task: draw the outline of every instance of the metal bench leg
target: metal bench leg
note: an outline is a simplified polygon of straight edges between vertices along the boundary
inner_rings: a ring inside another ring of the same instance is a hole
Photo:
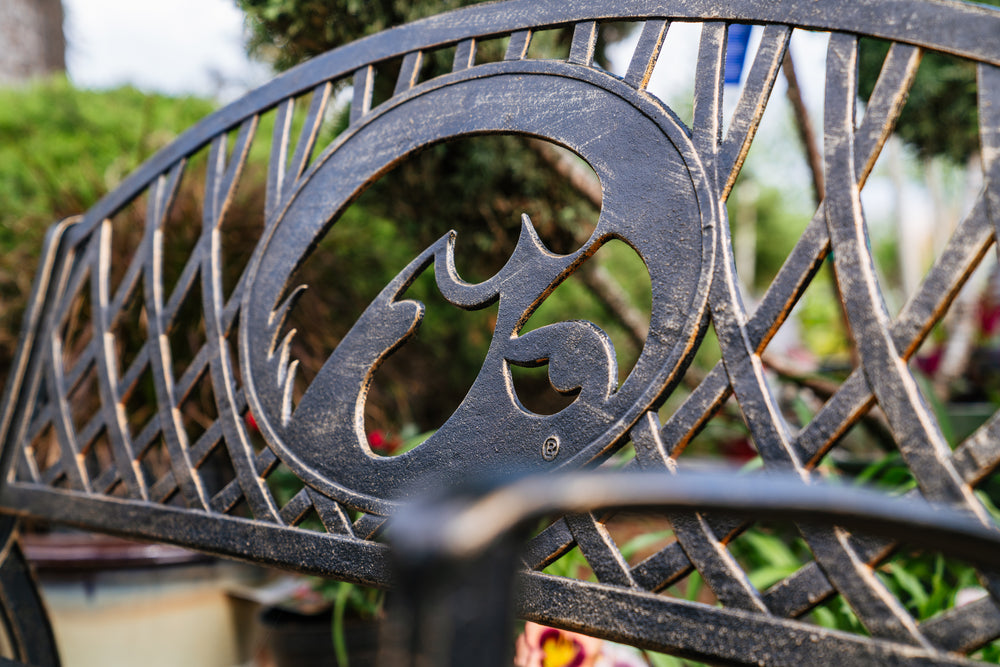
[[[24,556],[17,538],[17,518],[9,516],[0,516],[0,539],[3,545],[0,551],[0,620],[6,641],[13,653],[12,657],[24,663],[38,667],[58,667],[60,661],[51,625],[34,577]],[[0,664],[18,664],[10,661],[4,661]]]

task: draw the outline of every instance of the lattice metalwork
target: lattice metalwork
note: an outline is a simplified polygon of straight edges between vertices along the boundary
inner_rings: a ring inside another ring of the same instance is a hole
[[[376,540],[388,515],[416,488],[493,469],[564,470],[597,464],[625,446],[635,447],[634,468],[673,470],[689,442],[729,403],[742,416],[766,468],[793,471],[808,481],[842,436],[877,407],[923,497],[965,510],[990,526],[996,521],[975,493],[1000,462],[1000,419],[996,415],[952,449],[907,364],[990,248],[1000,221],[1000,13],[980,7],[932,1],[809,2],[513,2],[468,8],[376,35],[311,60],[209,117],[148,162],[83,216],[52,228],[0,423],[6,471],[1,501],[7,511],[147,538],[378,586],[388,585],[384,546]],[[861,656],[857,637],[811,624],[808,614],[833,599],[843,599],[886,659],[956,662],[1000,636],[1000,582],[992,572],[978,572],[988,597],[918,622],[872,569],[892,556],[896,544],[831,528],[797,526],[811,556],[796,572],[759,591],[733,552],[749,522],[679,511],[668,516],[674,539],[641,562],[629,563],[608,528],[613,515],[570,515],[543,529],[529,544],[519,610],[527,618],[710,659],[738,660],[714,640],[679,640],[670,618],[702,622],[719,634],[752,631],[827,641],[827,656]],[[588,240],[569,256],[551,253],[526,216],[515,252],[495,277],[473,285],[455,269],[453,233],[424,250],[379,294],[301,396],[295,396],[296,368],[286,316],[296,304],[295,271],[354,198],[388,168],[424,147],[449,139],[490,133],[529,134],[569,148],[595,169],[604,192],[600,220]],[[861,192],[901,111],[925,49],[969,59],[977,69],[984,188],[923,281],[896,317],[889,316],[868,244]],[[760,302],[750,309],[740,295],[725,205],[761,122],[793,30],[829,30],[824,123],[825,198]],[[448,302],[466,310],[499,303],[494,337],[480,374],[455,414],[428,441],[401,457],[373,457],[365,438],[362,408],[374,368],[420,326],[421,307],[402,295],[417,275],[432,268],[437,287]],[[830,253],[860,363],[800,429],[785,418],[761,356]],[[612,342],[599,327],[575,320],[520,333],[531,311],[599,248],[614,238],[628,242],[648,267],[653,293],[650,333],[631,373],[619,387]],[[686,124],[645,88],[674,22],[701,24],[692,121]],[[233,257],[224,251],[231,204],[254,155],[267,155],[262,220],[252,257]],[[547,363],[554,388],[580,395],[556,415],[536,415],[521,406],[510,384],[510,365]],[[729,123],[723,114],[723,74],[729,24],[765,26]],[[640,22],[639,38],[623,77],[604,71],[593,62],[597,32],[608,21]],[[677,386],[710,326],[717,338],[722,358],[671,413],[659,409]],[[858,114],[856,63],[861,34],[893,42],[874,90]],[[572,43],[564,60],[535,60],[528,49],[537,30],[571,26]],[[721,606],[687,602],[662,593],[697,570]],[[575,548],[582,552],[596,582],[540,573]],[[203,183],[198,227],[177,223],[184,181]],[[349,127],[323,146],[331,105],[351,93]],[[443,48],[454,51],[453,71],[422,79],[422,59]],[[374,100],[374,78],[389,61],[400,63],[393,95]],[[477,43],[504,39],[507,55],[498,62],[477,61]],[[271,483],[280,470],[298,478],[297,492],[280,498]],[[810,648],[788,643],[785,659],[810,663]]]

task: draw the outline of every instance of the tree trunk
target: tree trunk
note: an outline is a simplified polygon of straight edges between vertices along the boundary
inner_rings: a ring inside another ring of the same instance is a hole
[[[0,51],[0,85],[7,85],[65,70],[65,39],[63,31],[63,9],[60,0],[0,0],[0,43],[3,47]]]

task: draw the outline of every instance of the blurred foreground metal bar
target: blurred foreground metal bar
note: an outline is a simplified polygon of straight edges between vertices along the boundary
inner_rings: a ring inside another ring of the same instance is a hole
[[[586,513],[601,509],[660,511],[696,511],[757,520],[780,520],[815,526],[835,526],[899,540],[991,568],[1000,559],[1000,534],[967,513],[914,498],[890,497],[870,489],[804,482],[797,475],[776,473],[743,474],[725,471],[672,474],[657,472],[580,472],[571,474],[525,477],[509,483],[493,480],[420,500],[400,510],[389,526],[397,586],[383,630],[381,666],[511,665],[519,549],[543,517]],[[889,643],[816,628],[809,664],[842,664],[845,656],[839,643],[851,644],[849,664],[970,664],[915,647],[903,651]],[[755,649],[762,638],[756,635],[746,648],[734,645],[734,653],[744,655],[746,664],[764,664]],[[610,600],[594,596],[589,602],[593,614],[617,610]],[[766,664],[792,664],[776,653]],[[720,630],[708,622],[702,629],[702,637]],[[817,643],[820,636],[835,635],[839,642]],[[532,580],[546,576],[525,573]],[[649,618],[651,626],[663,619]]]

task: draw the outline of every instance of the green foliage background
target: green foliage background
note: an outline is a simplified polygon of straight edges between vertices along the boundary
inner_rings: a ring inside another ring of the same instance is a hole
[[[944,157],[963,166],[979,149],[976,87],[976,67],[972,62],[937,52],[926,52],[923,57],[908,102],[901,115],[896,128],[897,134],[917,151],[921,158]],[[862,99],[868,99],[874,86],[884,58],[889,49],[889,42],[867,39],[862,41],[859,63],[860,72],[859,91]],[[1000,0],[980,0],[979,4],[1000,6]]]
[[[129,87],[108,91],[86,91],[75,88],[64,78],[53,78],[20,88],[0,89],[0,382],[6,376],[44,235],[49,225],[65,217],[83,213],[153,153],[170,143],[177,135],[214,110],[211,101],[193,98],[174,98],[142,92]]]

